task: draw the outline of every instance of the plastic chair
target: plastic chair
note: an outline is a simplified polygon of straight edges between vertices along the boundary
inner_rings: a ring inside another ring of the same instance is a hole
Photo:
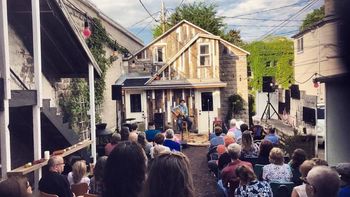
[[[88,184],[86,183],[79,183],[77,184],[72,184],[71,187],[71,191],[77,196],[82,196],[88,192]]]
[[[253,158],[247,158],[243,157],[241,160],[243,161],[250,162],[252,165],[254,167],[258,160],[258,158],[257,157]]]
[[[258,180],[262,180],[263,169],[264,165],[260,164],[255,164],[253,168],[256,175],[258,179]]]
[[[60,197],[58,195],[45,193],[46,192],[40,192],[40,197]]]
[[[274,196],[281,197],[290,197],[294,186],[295,186],[293,182],[270,182],[270,185]]]

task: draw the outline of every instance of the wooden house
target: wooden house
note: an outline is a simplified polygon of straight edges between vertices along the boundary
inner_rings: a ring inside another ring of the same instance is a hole
[[[187,21],[183,20],[143,48],[134,54],[131,58],[127,59],[127,74],[121,77],[117,80],[116,84],[122,86],[123,104],[121,110],[125,119],[133,119],[146,124],[151,121],[156,122],[156,127],[162,129],[164,125],[169,124],[176,130],[176,121],[171,112],[172,108],[179,104],[181,98],[186,101],[190,116],[194,122],[192,130],[197,130],[201,135],[213,130],[212,122],[215,118],[224,119],[227,113],[229,105],[227,97],[235,93],[240,94],[247,103],[248,99],[247,66],[246,56],[250,53],[210,33]]]

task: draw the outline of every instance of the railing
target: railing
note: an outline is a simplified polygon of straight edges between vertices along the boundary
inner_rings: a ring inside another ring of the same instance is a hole
[[[19,77],[10,67],[10,71],[14,78],[21,84],[22,88],[26,89],[24,90],[29,90],[29,89]]]

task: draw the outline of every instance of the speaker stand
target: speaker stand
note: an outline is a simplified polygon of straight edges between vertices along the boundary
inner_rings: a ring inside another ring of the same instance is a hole
[[[277,115],[279,120],[282,120],[280,116],[273,106],[270,101],[270,92],[268,92],[267,97],[268,97],[266,106],[263,113],[261,117],[261,122],[263,119],[265,114],[266,116],[266,122],[269,118],[269,121],[274,114],[276,114]],[[272,108],[274,112],[271,116],[271,108]]]

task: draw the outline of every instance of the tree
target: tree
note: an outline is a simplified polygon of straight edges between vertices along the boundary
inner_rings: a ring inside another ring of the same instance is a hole
[[[184,19],[198,26],[215,35],[222,35],[225,27],[225,23],[223,21],[223,17],[217,16],[216,5],[212,4],[206,4],[203,2],[195,2],[191,4],[182,4],[182,6],[176,8],[174,13],[170,15],[167,21],[166,30],[172,27]],[[161,25],[157,25],[153,30],[153,37],[155,38],[161,35],[162,31]]]
[[[242,39],[241,40],[240,30],[239,30],[232,29],[227,32],[227,33],[222,36],[222,38],[231,43],[238,46],[242,46],[244,43]]]
[[[290,40],[284,37],[269,37],[262,41],[257,41],[247,44],[243,48],[251,53],[248,57],[248,64],[253,74],[252,80],[250,78],[249,85],[254,95],[254,91],[262,91],[262,76],[271,76],[275,77],[276,83],[284,88],[288,88],[290,84],[294,82],[293,75],[293,66],[292,64],[294,56],[293,53],[293,41]]]
[[[315,23],[321,20],[325,17],[325,7],[323,6],[318,9],[314,9],[312,13],[309,13],[303,21],[303,22],[300,28],[300,31],[302,31],[310,27]]]

